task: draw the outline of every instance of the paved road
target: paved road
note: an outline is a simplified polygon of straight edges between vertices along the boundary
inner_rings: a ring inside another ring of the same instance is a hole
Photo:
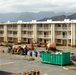
[[[25,55],[23,56],[17,55],[13,55],[6,53],[0,53],[0,75],[6,75],[12,73],[17,73],[27,71],[34,70],[32,69],[40,70],[41,71],[41,75],[45,74],[46,73],[49,75],[76,75],[76,70],[69,70],[63,69],[63,66],[53,65],[49,64],[45,64],[41,63],[41,59],[40,58],[36,58],[36,60],[34,61],[28,61],[26,60],[26,56]],[[38,50],[43,50],[43,48],[35,48]],[[6,48],[2,48],[6,51],[8,49]],[[5,74],[1,73],[3,72],[7,73]]]
[[[40,70],[41,71],[41,75],[45,74],[46,73],[49,75],[69,75],[67,74],[72,75],[76,75],[76,71],[74,70],[67,70],[63,69],[63,66],[52,65],[48,64],[44,64],[40,62],[40,58],[36,58],[36,60],[34,61],[29,61],[25,60],[26,56],[14,55],[7,54],[3,53],[5,54],[0,54],[0,70],[2,73],[2,71],[10,73],[17,73],[27,71],[34,70],[32,69]],[[0,74],[1,75],[3,74]]]

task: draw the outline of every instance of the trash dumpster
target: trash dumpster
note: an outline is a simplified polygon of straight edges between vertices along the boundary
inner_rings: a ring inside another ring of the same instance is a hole
[[[70,52],[64,52],[57,54],[45,53],[41,53],[41,62],[44,63],[55,64],[62,65],[66,65],[70,63]]]

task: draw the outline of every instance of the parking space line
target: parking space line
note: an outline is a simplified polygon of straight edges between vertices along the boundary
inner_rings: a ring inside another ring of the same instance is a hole
[[[15,63],[13,62],[8,62],[6,63],[0,64],[0,66],[8,65],[13,64]]]

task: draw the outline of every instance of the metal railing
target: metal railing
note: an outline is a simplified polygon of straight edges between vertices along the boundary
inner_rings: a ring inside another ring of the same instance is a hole
[[[6,29],[9,30],[17,30],[17,27],[11,28],[13,27],[9,27],[9,28]]]
[[[5,34],[0,34],[0,37],[3,37],[4,35]]]
[[[67,27],[57,27],[54,29],[59,30],[66,30],[67,32]],[[68,27],[68,30],[71,30],[71,27]]]
[[[22,27],[22,30],[33,30],[33,27]]]
[[[51,35],[38,35],[38,38],[51,38]]]
[[[51,30],[51,27],[38,27],[38,30]]]
[[[34,35],[22,34],[22,37],[32,38],[33,36]]]
[[[67,35],[57,35],[56,38],[62,38],[60,39],[64,38],[67,38]],[[71,39],[71,35],[68,35],[68,39]]]

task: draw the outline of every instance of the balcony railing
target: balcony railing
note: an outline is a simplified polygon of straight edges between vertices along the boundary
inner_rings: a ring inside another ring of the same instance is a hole
[[[51,27],[38,27],[38,30],[51,30]]]
[[[23,34],[22,33],[22,37],[31,38],[33,37],[33,35]]]
[[[17,34],[13,34],[13,37],[17,37]]]
[[[8,34],[8,37],[17,37],[17,34]]]
[[[4,30],[3,26],[2,28],[1,26],[0,30]]]
[[[6,29],[11,30],[17,30],[17,27],[12,28],[10,27]]]
[[[22,30],[33,30],[33,27],[22,27]]]
[[[3,37],[4,35],[5,34],[0,34],[0,37]]]
[[[51,35],[38,35],[38,38],[51,38]]]
[[[67,30],[67,27],[56,27],[56,30]],[[68,27],[68,30],[71,30],[71,27]]]
[[[56,38],[60,39],[64,39],[62,38],[66,39],[67,37],[67,35],[57,35]],[[68,35],[68,39],[71,39],[71,35]]]
[[[13,27],[13,30],[17,30],[18,28],[17,27]]]
[[[8,37],[13,37],[13,34],[8,34]]]
[[[63,38],[63,36],[61,35],[57,35],[56,38]]]

